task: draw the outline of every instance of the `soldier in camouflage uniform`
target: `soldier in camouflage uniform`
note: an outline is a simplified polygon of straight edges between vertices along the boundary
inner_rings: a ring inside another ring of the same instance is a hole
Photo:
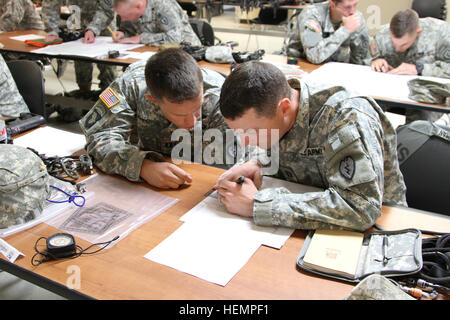
[[[31,0],[0,0],[0,31],[28,30],[44,30],[44,25],[40,16]]]
[[[193,46],[200,46],[201,42],[193,30],[189,22],[187,15],[175,0],[115,0],[114,5],[116,12],[121,18],[121,24],[116,37],[117,41],[123,43],[142,43],[147,45],[156,46],[169,42],[178,43],[184,42],[189,43]]]
[[[105,28],[113,22],[114,12],[112,4],[112,0],[69,0],[68,6],[73,5],[77,6],[81,10],[76,10],[74,14],[76,15],[80,14],[80,28],[87,33],[90,30],[96,35],[110,36],[110,32]],[[42,14],[48,35],[46,39],[49,41],[57,37],[60,25],[60,11],[62,0],[44,0],[42,7]],[[81,91],[86,92],[90,91],[92,82],[93,63],[75,61],[75,65],[76,81]],[[116,78],[115,67],[102,64],[98,64],[99,71],[100,89],[104,89]],[[78,27],[75,23],[73,28]]]
[[[219,98],[220,88],[225,78],[215,71],[201,70],[194,59],[182,49],[171,49],[161,51],[148,60],[133,64],[99,97],[101,98],[84,118],[80,120],[80,125],[87,139],[87,151],[94,159],[95,164],[106,173],[122,175],[131,181],[145,181],[154,186],[162,188],[176,188],[185,182],[191,182],[191,176],[172,163],[166,162],[164,157],[171,157],[180,142],[178,138],[172,141],[173,134],[187,135],[188,150],[183,150],[182,159],[197,162],[196,157],[202,153],[206,144],[202,145],[203,130],[217,128],[224,132],[227,127],[218,109],[217,102]],[[113,100],[107,99],[108,91]],[[190,152],[191,156],[183,151]]]
[[[392,18],[390,24],[382,27],[377,33],[374,38],[370,43],[370,48],[369,63],[374,71],[394,74],[417,75],[450,78],[450,24],[444,21],[433,18],[425,18],[419,19],[418,15],[412,8],[399,12]],[[407,123],[417,120],[428,120],[433,122],[441,117],[442,113],[417,110],[407,110],[406,115],[406,121]]]
[[[369,35],[362,12],[355,10],[359,0],[330,0],[325,2],[312,5],[304,9],[297,18],[294,36],[290,40],[287,49],[287,55],[305,58],[310,62],[316,64],[333,61],[359,64],[363,64],[368,52]]]
[[[23,112],[30,112],[23,98],[19,92],[17,88],[16,84],[11,74],[9,69],[1,54],[0,57],[0,115],[8,117],[18,117]]]
[[[381,109],[372,98],[352,96],[342,87],[337,86],[319,90],[292,78],[288,84],[283,74],[272,65],[260,62],[248,62],[233,71],[223,84],[219,105],[226,122],[230,128],[246,130],[277,129],[281,138],[277,141],[272,141],[267,145],[272,146],[278,143],[279,153],[277,178],[326,189],[325,191],[300,194],[293,194],[284,188],[257,190],[261,183],[261,166],[254,158],[242,165],[233,167],[221,176],[216,184],[221,201],[231,213],[252,217],[257,225],[268,226],[276,225],[302,229],[343,229],[366,230],[380,217],[382,202],[406,206],[405,185],[399,168],[396,149],[396,133]],[[241,186],[234,182],[240,176],[247,177]]]

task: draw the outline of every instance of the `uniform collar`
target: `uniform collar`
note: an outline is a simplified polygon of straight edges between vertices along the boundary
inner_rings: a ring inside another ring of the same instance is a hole
[[[305,151],[308,143],[307,142],[309,138],[309,91],[307,86],[297,78],[292,78],[287,81],[292,88],[298,90],[300,89],[299,102],[299,106],[296,119],[292,127],[284,136],[280,141],[280,149],[284,152],[299,152],[301,153]]]

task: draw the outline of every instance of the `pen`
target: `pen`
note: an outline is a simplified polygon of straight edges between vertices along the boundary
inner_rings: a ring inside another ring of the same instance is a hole
[[[245,180],[245,177],[244,176],[240,176],[236,182],[238,184],[243,184]]]

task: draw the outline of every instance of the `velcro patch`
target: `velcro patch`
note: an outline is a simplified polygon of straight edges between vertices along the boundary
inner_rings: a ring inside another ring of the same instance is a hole
[[[377,44],[375,40],[372,40],[369,45],[370,49],[371,56],[375,56],[379,54],[380,52]]]
[[[120,102],[120,99],[114,91],[110,88],[108,88],[99,96],[101,100],[105,103],[105,105],[109,108],[113,107],[115,105]]]
[[[322,31],[321,26],[316,20],[310,20],[307,25],[309,28],[319,33]]]

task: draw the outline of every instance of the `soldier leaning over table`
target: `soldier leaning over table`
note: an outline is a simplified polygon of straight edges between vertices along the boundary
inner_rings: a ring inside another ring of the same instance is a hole
[[[374,71],[400,75],[411,75],[428,76],[444,78],[450,78],[450,24],[444,21],[433,18],[419,18],[418,14],[412,9],[396,12],[388,25],[383,26],[377,33],[374,38],[370,43],[370,53],[367,64],[370,64]],[[436,121],[443,113],[416,110],[407,110],[406,117],[406,123],[418,120]]]
[[[82,31],[85,31],[84,40],[87,43],[95,41],[95,36],[102,35],[107,36],[111,35],[107,28],[111,24],[114,28],[114,12],[112,4],[112,0],[68,0],[69,10],[72,5],[78,6],[79,10],[74,10],[74,15],[79,16],[79,27],[75,23],[72,28],[80,27]],[[60,13],[62,2],[61,0],[44,0],[42,7],[42,14],[48,36],[46,38],[47,41],[51,41],[57,38],[60,26]],[[93,64],[88,62],[79,61],[75,61],[75,65],[76,81],[82,93],[90,92],[92,84],[92,80]],[[99,83],[100,90],[104,90],[116,77],[115,67],[102,64],[98,64],[100,85]]]

